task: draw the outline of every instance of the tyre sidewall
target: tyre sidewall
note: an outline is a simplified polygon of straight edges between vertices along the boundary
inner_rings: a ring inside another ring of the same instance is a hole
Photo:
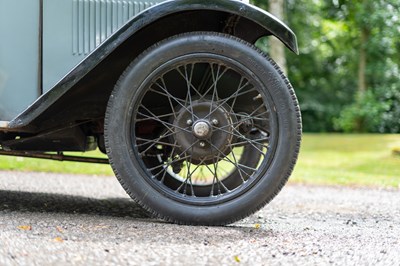
[[[186,34],[164,41],[146,51],[130,65],[121,77],[111,95],[106,116],[106,145],[111,164],[120,182],[130,196],[138,200],[140,204],[160,217],[174,222],[190,224],[226,224],[240,219],[254,212],[263,206],[275,196],[286,182],[296,161],[298,152],[301,132],[299,112],[296,99],[289,83],[274,62],[261,53],[254,47],[238,39],[219,34]],[[214,53],[234,59],[250,69],[259,79],[267,90],[266,94],[270,96],[273,103],[272,111],[276,112],[278,132],[275,154],[264,176],[245,193],[229,201],[217,205],[207,206],[195,206],[176,201],[156,190],[144,177],[147,173],[143,169],[143,162],[137,161],[130,136],[131,128],[130,122],[135,102],[140,101],[141,95],[138,90],[152,72],[156,70],[161,64],[182,55],[187,55],[194,52]]]

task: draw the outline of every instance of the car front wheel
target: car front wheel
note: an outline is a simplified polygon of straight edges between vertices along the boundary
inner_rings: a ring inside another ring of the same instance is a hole
[[[121,76],[109,100],[105,122],[105,144],[112,167],[117,177],[129,195],[158,217],[181,224],[206,225],[222,225],[242,219],[260,209],[278,193],[289,178],[297,158],[301,135],[301,119],[296,97],[290,84],[274,62],[252,45],[229,35],[206,32],[197,32],[175,36],[154,45],[135,59]]]

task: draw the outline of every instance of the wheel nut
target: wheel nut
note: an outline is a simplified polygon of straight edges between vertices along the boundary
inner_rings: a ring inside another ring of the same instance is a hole
[[[186,123],[189,127],[190,126],[193,124],[193,121],[190,119],[188,119]]]
[[[212,119],[212,124],[215,126],[217,126],[219,123],[217,119]]]
[[[200,147],[204,148],[206,145],[207,144],[203,141],[202,141],[199,143]]]

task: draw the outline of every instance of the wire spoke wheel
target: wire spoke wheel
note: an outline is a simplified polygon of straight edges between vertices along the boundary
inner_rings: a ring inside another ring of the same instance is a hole
[[[178,199],[194,202],[194,198],[199,198],[200,204],[216,202],[220,196],[227,196],[257,177],[258,169],[268,157],[269,143],[271,135],[270,108],[266,100],[267,96],[241,65],[232,63],[229,59],[211,54],[193,54],[189,57],[183,56],[161,66],[152,79],[143,89],[142,96],[139,100],[132,118],[132,140],[136,153],[143,161],[148,175],[156,185]],[[151,135],[140,131],[146,127],[146,123],[152,123],[154,129]],[[167,103],[163,108],[158,107],[160,102]]]
[[[250,45],[230,36],[210,33],[192,33],[174,37],[151,48],[129,66],[118,82],[109,102],[106,117],[106,147],[113,169],[126,191],[146,208],[161,217],[178,223],[195,224],[225,224],[247,216],[265,205],[282,187],[292,171],[299,147],[301,126],[297,103],[292,88],[274,63]]]

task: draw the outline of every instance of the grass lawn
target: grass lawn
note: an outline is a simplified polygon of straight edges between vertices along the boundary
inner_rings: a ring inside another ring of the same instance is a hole
[[[290,180],[296,183],[359,186],[392,187],[400,188],[400,156],[393,153],[394,148],[400,147],[400,135],[367,134],[363,135],[327,134],[304,134],[303,141],[299,161]]]
[[[400,147],[400,135],[373,135],[369,134],[363,135],[325,134],[304,134],[302,146],[299,160],[292,176],[289,182],[298,183],[325,185],[370,186],[381,187],[400,187],[400,155],[395,156],[392,152],[395,147]],[[36,171],[80,174],[103,175],[113,175],[111,168],[107,165],[91,164],[68,162],[60,162],[47,160],[33,159],[14,157],[0,156],[0,170]],[[105,156],[98,152],[91,152],[84,155],[98,157]]]
[[[49,160],[27,158],[7,156],[0,156],[0,170],[11,170],[24,171],[26,172],[31,171],[42,172],[65,173],[77,174],[100,175],[113,175],[113,171],[109,165],[99,164],[80,163],[74,162],[64,162]],[[94,152],[80,153],[66,153],[66,155],[80,156],[84,156],[100,158],[106,158],[105,155],[98,151],[92,151]]]

